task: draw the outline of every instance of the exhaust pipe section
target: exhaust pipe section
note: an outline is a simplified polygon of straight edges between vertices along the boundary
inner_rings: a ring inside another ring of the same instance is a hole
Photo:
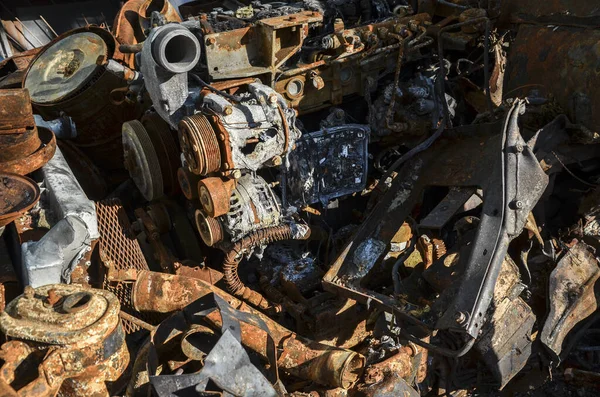
[[[265,322],[273,339],[280,342],[281,353],[278,360],[279,368],[296,377],[309,380],[323,385],[348,389],[356,383],[364,370],[365,358],[356,352],[322,344],[297,335],[235,297],[201,280],[187,277],[148,271],[143,271],[138,273],[133,289],[132,299],[134,308],[141,312],[151,312],[170,313],[181,310],[190,303],[213,292],[226,301],[235,309],[258,316]],[[267,337],[263,330],[241,322],[241,332],[242,344],[267,360]],[[220,313],[216,311],[206,316],[206,320],[213,329],[221,329],[222,321]]]

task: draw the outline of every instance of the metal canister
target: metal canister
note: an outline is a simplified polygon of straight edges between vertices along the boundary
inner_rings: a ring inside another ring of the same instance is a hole
[[[70,31],[58,37],[46,46],[31,63],[24,79],[24,87],[28,88],[34,108],[46,119],[56,119],[63,113],[71,117],[76,124],[77,136],[74,140],[75,145],[104,170],[123,169],[123,151],[121,143],[121,126],[124,121],[138,118],[141,114],[141,105],[125,100],[120,100],[115,96],[124,95],[127,85],[126,81],[107,71],[103,65],[105,60],[112,58],[116,50],[116,41],[110,33],[98,27],[90,26]]]

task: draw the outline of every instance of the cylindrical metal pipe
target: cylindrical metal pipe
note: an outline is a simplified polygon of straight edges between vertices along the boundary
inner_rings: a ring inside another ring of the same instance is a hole
[[[365,361],[363,356],[355,352],[325,345],[299,336],[228,293],[203,281],[186,277],[147,271],[143,271],[138,274],[133,290],[133,304],[136,310],[169,313],[180,310],[195,300],[214,292],[229,303],[234,309],[258,316],[265,322],[273,339],[282,346],[282,352],[278,360],[279,368],[294,376],[328,386],[349,388],[356,382],[362,373]],[[267,338],[265,332],[258,328],[245,323],[241,323],[242,344],[267,360]],[[222,322],[220,313],[216,311],[205,317],[212,328],[220,329]]]
[[[176,24],[170,24],[160,28],[160,30],[154,37],[152,44],[152,54],[156,63],[172,73],[185,73],[193,69],[200,59],[201,48],[198,40],[191,31],[184,27]]]

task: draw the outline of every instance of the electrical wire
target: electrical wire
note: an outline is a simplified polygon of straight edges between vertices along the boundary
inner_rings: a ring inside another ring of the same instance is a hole
[[[188,74],[201,86],[208,89],[213,92],[222,96],[234,102],[239,103],[242,101],[240,97],[233,95],[230,94],[216,88],[207,83],[203,80],[197,75],[192,73]]]

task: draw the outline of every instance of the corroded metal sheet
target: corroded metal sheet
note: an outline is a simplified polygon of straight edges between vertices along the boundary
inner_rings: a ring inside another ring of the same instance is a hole
[[[600,31],[570,27],[551,27],[531,25],[521,25],[508,57],[504,88],[504,98],[511,98],[528,95],[532,90],[536,90],[543,96],[554,98],[572,122],[581,124],[595,131],[600,130],[600,96],[595,88],[600,84],[598,60],[600,56]]]

